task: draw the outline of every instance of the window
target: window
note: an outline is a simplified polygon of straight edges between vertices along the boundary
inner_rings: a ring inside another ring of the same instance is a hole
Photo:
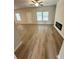
[[[43,21],[48,21],[48,12],[43,12]]]
[[[21,21],[21,18],[19,13],[16,13],[16,17],[17,21]]]
[[[37,12],[37,21],[48,21],[48,12]]]
[[[37,19],[38,21],[42,21],[42,12],[37,12]]]

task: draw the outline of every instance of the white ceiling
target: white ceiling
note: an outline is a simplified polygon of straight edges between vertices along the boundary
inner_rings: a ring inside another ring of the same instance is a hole
[[[34,4],[32,2],[32,0],[14,0],[14,9],[23,8],[28,7],[32,7],[34,6],[30,4]],[[56,5],[56,4],[58,0],[41,0],[39,1],[43,1],[43,5],[46,6]]]

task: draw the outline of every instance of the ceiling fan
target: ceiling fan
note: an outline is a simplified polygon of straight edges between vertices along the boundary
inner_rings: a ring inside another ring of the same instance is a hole
[[[36,7],[41,6],[43,6],[43,2],[39,0],[32,0],[32,2]]]

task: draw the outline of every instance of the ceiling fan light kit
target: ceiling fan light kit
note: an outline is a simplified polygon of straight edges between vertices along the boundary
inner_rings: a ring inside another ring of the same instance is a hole
[[[35,3],[35,6],[38,7],[39,5],[39,3]]]

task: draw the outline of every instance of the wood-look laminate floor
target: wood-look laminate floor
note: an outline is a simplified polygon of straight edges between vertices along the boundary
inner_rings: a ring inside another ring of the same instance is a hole
[[[57,59],[56,56],[56,46],[54,37],[52,35],[53,31],[51,29],[51,25],[39,25],[35,26],[37,25],[30,26],[32,25],[27,26],[26,25],[22,26],[25,27],[23,29],[25,30],[22,30],[23,34],[24,34],[21,39],[22,43],[22,45],[16,50],[15,54],[18,59]],[[27,38],[27,35],[29,35],[29,38]],[[28,31],[25,29],[30,29]],[[21,28],[18,30],[19,31]]]

